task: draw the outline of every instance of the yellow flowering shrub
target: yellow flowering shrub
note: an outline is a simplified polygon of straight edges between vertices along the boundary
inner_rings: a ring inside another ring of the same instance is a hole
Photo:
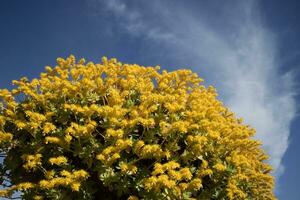
[[[13,90],[0,89],[0,152],[3,159],[1,163],[0,176],[1,185],[0,196],[9,197],[19,190],[23,199],[141,199],[149,200],[164,199],[222,199],[226,200],[245,199],[252,200],[275,199],[273,192],[274,181],[270,173],[272,169],[266,162],[267,156],[261,148],[261,143],[252,138],[256,131],[246,125],[218,100],[216,91],[212,86],[204,87],[202,79],[190,70],[160,71],[159,67],[146,67],[135,64],[124,64],[114,59],[103,57],[101,63],[85,62],[84,58],[77,62],[73,55],[65,59],[58,58],[56,67],[47,66],[39,78],[29,80],[25,77],[12,82],[15,86]]]

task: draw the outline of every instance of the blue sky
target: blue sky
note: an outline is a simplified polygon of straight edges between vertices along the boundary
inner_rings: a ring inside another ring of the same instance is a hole
[[[249,124],[257,129],[257,138],[263,141],[264,147],[271,157],[270,162],[276,170],[277,183],[276,192],[279,199],[288,200],[300,200],[300,193],[298,183],[300,179],[300,161],[298,157],[300,150],[299,142],[300,136],[296,133],[299,126],[298,105],[299,97],[297,88],[299,83],[300,45],[299,39],[300,31],[300,5],[299,1],[251,0],[247,1],[229,0],[220,2],[216,0],[206,1],[181,1],[167,0],[163,1],[155,0],[151,1],[123,0],[79,0],[75,1],[59,0],[44,1],[32,0],[25,1],[9,0],[1,0],[0,7],[0,88],[11,87],[10,81],[25,76],[30,78],[37,77],[46,65],[54,66],[56,57],[65,57],[71,54],[97,62],[102,56],[117,57],[121,62],[136,63],[147,66],[160,65],[163,69],[172,70],[183,68],[189,68],[196,72],[205,79],[207,85],[212,84],[216,86],[219,92],[219,98]]]

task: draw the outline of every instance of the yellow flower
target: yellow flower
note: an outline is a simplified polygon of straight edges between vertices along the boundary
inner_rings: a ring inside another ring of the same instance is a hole
[[[33,196],[33,199],[36,200],[42,200],[43,198],[43,197],[39,195],[37,195]]]
[[[64,170],[60,172],[60,175],[63,177],[56,177],[49,180],[42,180],[38,183],[41,188],[48,189],[54,188],[60,186],[70,186],[73,191],[79,191],[81,185],[81,181],[82,181],[86,180],[89,176],[89,174],[84,170],[78,170],[73,172],[69,172],[69,171]]]
[[[55,173],[55,171],[53,170],[49,170],[51,171],[47,171],[45,175],[46,178],[48,179],[52,179],[54,177]]]
[[[147,191],[149,191],[155,187],[158,181],[156,177],[152,176],[151,177],[146,179],[144,183],[144,186]]]
[[[165,170],[163,169],[163,165],[159,163],[155,163],[154,166],[154,171],[152,171],[152,175],[156,175],[163,174]]]
[[[70,143],[72,139],[72,136],[68,134],[66,134],[64,138],[67,143]]]
[[[25,190],[33,188],[35,185],[33,183],[29,182],[24,182],[22,183],[21,183],[17,185],[16,186],[17,189],[20,190]]]
[[[182,168],[181,170],[180,168],[180,173],[182,178],[188,180],[190,180],[192,178],[192,174],[190,170],[188,169],[190,168]]]
[[[140,140],[136,142],[134,147],[135,151],[138,151],[145,145],[144,141]]]
[[[44,133],[47,134],[55,130],[56,128],[56,126],[51,123],[47,122],[46,122],[43,129]]]
[[[127,171],[129,167],[127,166],[129,165],[123,162],[122,161],[119,165],[122,172],[127,172]]]
[[[0,144],[3,143],[9,142],[13,139],[13,135],[10,133],[5,133],[0,131]]]
[[[139,198],[135,196],[131,196],[133,195],[129,196],[127,200],[139,200]]]
[[[120,165],[121,172],[126,173],[130,175],[136,174],[137,170],[138,170],[136,166],[134,165],[123,162],[120,162],[119,167]]]
[[[274,180],[270,173],[271,169],[265,160],[269,158],[261,148],[261,143],[253,139],[256,130],[246,125],[218,100],[216,90],[213,86],[204,87],[203,80],[190,70],[165,71],[159,72],[159,67],[146,67],[135,64],[123,64],[114,58],[110,59],[103,57],[101,63],[86,62],[82,59],[77,62],[73,54],[66,59],[58,58],[57,65],[53,67],[47,66],[39,78],[30,80],[25,77],[13,82],[16,88],[10,91],[6,89],[0,90],[0,147],[10,161],[22,155],[23,167],[33,175],[43,173],[45,180],[39,180],[37,184],[25,181],[28,176],[21,171],[22,181],[16,179],[16,184],[5,190],[0,190],[0,196],[7,196],[17,190],[29,190],[33,189],[50,190],[63,192],[67,189],[77,192],[84,185],[89,188],[89,174],[86,170],[98,174],[106,188],[113,179],[120,180],[129,176],[133,187],[139,186],[139,192],[127,199],[136,200],[140,194],[145,199],[160,199],[163,193],[165,199],[183,199],[183,195],[191,199],[199,198],[197,191],[201,189],[202,185],[206,185],[200,195],[205,194],[212,183],[206,181],[206,176],[215,179],[222,178],[224,183],[221,189],[225,199],[246,199],[249,195],[261,200],[267,197],[271,200],[275,198],[273,192]],[[67,164],[74,156],[88,168],[82,169]],[[7,165],[9,176],[18,170]],[[114,185],[113,190],[119,190],[123,185]],[[231,173],[224,173],[229,165]],[[37,192],[35,199],[39,199],[41,194]],[[52,152],[57,152],[58,157],[53,157]],[[37,152],[31,156],[27,152]],[[251,183],[245,187],[243,183]],[[93,162],[94,157],[99,161]],[[18,95],[24,97],[19,100]],[[18,151],[13,151],[18,146]],[[85,185],[82,181],[88,181]]]
[[[111,159],[114,160],[116,160],[120,158],[120,154],[119,153],[115,153],[113,154]]]
[[[172,179],[177,180],[181,180],[182,178],[182,176],[180,172],[173,170],[169,170],[168,172],[168,176]]]
[[[41,160],[42,156],[41,154],[37,154],[33,155],[23,155],[22,158],[25,162],[23,165],[23,167],[27,170],[33,170],[33,171],[37,169],[37,167],[41,165],[42,164]]]
[[[175,161],[169,161],[169,162],[164,164],[163,167],[164,170],[169,170],[176,169],[180,167],[180,164]]]
[[[75,171],[73,172],[74,178],[79,179],[90,177],[89,176],[88,172],[84,171],[86,170],[77,170],[79,171]]]
[[[157,144],[150,145],[150,144],[148,145],[144,145],[139,153],[138,151],[137,153],[138,155],[145,158],[150,157],[148,158],[153,157],[164,157],[164,153],[160,146]]]
[[[61,139],[57,137],[48,136],[46,137],[45,138],[45,142],[46,144],[51,143],[61,145],[63,145],[63,140],[61,140]]]
[[[171,152],[168,150],[167,149],[164,153],[164,155],[168,161],[169,158],[171,158]]]
[[[96,157],[98,160],[103,161],[106,159],[104,155],[102,154],[98,154]]]
[[[54,157],[49,159],[49,163],[52,165],[55,165],[53,164],[58,165],[63,165],[67,164],[67,160],[68,161],[66,157],[62,156],[58,156],[60,157]]]
[[[42,180],[39,182],[39,186],[42,188],[49,188],[50,184],[49,185],[49,181],[45,180]]]
[[[122,138],[124,133],[122,129],[117,130],[109,129],[106,131],[106,133],[108,137],[118,138]]]
[[[182,191],[186,190],[188,188],[188,184],[186,183],[180,183],[179,186]]]
[[[19,120],[18,121],[17,119],[15,123],[18,128],[18,130],[19,130],[23,129],[27,126],[26,123]]]
[[[34,112],[30,111],[26,111],[26,115],[29,116],[30,120],[30,121],[35,122],[39,124],[40,124],[46,120],[46,117],[44,115]]]
[[[136,166],[132,165],[131,165],[129,169],[129,174],[136,174],[138,169]]]
[[[68,171],[64,170],[63,170],[60,172],[61,176],[70,177],[73,175]]]
[[[123,150],[131,146],[132,146],[133,143],[131,139],[125,139],[127,140],[119,139],[116,141],[116,148],[121,151],[122,150]]]
[[[214,172],[210,169],[205,169],[207,170],[199,170],[198,173],[199,176],[203,177],[207,175],[212,175],[213,173]]]
[[[8,197],[8,196],[10,192],[11,191],[4,189],[6,190],[0,190],[0,197]]]
[[[198,190],[202,187],[202,183],[201,179],[197,178],[196,178],[192,180],[191,181],[188,185],[189,188],[193,190]]]
[[[216,164],[212,167],[219,171],[225,171],[226,169],[226,168],[223,164],[219,163]]]
[[[71,189],[74,191],[79,191],[80,187],[81,184],[78,182],[73,182],[71,185]]]

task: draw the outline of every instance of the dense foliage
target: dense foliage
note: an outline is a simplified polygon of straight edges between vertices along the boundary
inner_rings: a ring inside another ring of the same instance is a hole
[[[144,199],[247,199],[251,200],[274,199],[273,190],[273,178],[270,174],[271,168],[265,161],[267,157],[261,148],[261,143],[251,138],[256,133],[252,128],[244,124],[216,98],[217,94],[213,87],[206,87],[202,84],[203,80],[189,70],[180,70],[172,72],[163,71],[159,73],[159,67],[145,67],[134,64],[123,64],[114,59],[102,58],[101,64],[85,63],[84,58],[77,62],[73,55],[66,59],[58,58],[56,67],[47,66],[38,79],[29,80],[25,78],[13,82],[15,88],[10,91],[6,89],[0,90],[1,105],[0,114],[0,149],[2,157],[0,179],[2,187],[0,196],[9,197],[18,190],[23,199]]]

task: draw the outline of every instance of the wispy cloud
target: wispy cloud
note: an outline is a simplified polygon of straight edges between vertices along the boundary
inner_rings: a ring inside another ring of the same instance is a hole
[[[153,25],[151,20],[148,20],[145,16],[143,10],[135,9],[127,5],[126,1],[114,0],[105,1],[95,0],[87,0],[90,6],[93,10],[95,15],[104,13],[99,12],[100,10],[104,12],[108,13],[114,16],[117,20],[120,26],[129,33],[134,36],[140,36],[145,37],[150,39],[161,40],[166,41],[167,40],[171,41],[175,39],[172,34],[168,31],[164,30],[164,28],[156,25]],[[155,16],[158,17],[160,16]]]
[[[259,13],[259,6],[256,1],[228,1],[227,5],[214,10],[205,5],[198,4],[199,8],[193,10],[184,6],[167,4],[168,1],[153,1],[139,7],[135,7],[120,0],[102,1],[103,8],[118,18],[119,24],[125,30],[134,36],[144,37],[160,43],[164,47],[168,47],[177,61],[189,60],[189,65],[194,66],[193,70],[201,73],[204,71],[206,75],[219,89],[221,97],[227,105],[249,124],[257,129],[257,138],[263,141],[264,147],[271,156],[270,162],[276,170],[277,175],[283,172],[282,159],[288,146],[289,128],[291,121],[295,115],[295,102],[292,89],[293,78],[291,73],[280,74],[277,56],[277,43],[272,33],[263,26]],[[98,2],[98,6],[100,1],[93,0],[94,4]],[[205,67],[200,69],[201,65]]]

